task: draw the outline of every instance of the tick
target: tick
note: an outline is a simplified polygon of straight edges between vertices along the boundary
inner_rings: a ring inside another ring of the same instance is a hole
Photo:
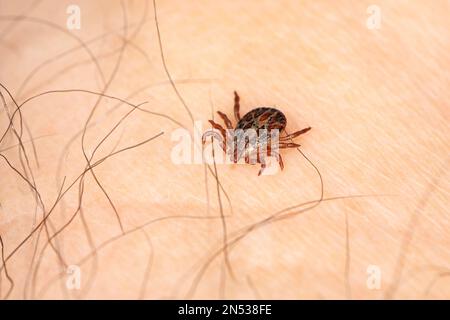
[[[281,156],[277,150],[272,150],[271,137],[270,132],[275,129],[281,134],[278,138],[277,149],[296,148],[301,145],[291,142],[292,139],[309,131],[311,127],[305,128],[288,135],[285,129],[287,123],[286,116],[278,109],[271,107],[258,107],[246,113],[241,119],[240,114],[240,98],[235,90],[234,95],[234,116],[236,120],[236,127],[234,128],[228,116],[220,111],[217,112],[224,122],[226,129],[212,120],[209,121],[213,128],[219,131],[220,136],[214,130],[209,130],[204,133],[202,139],[203,145],[206,141],[206,137],[211,135],[219,140],[224,151],[235,164],[245,155],[245,162],[250,164],[250,154],[256,153],[256,162],[261,164],[258,176],[263,172],[267,165],[266,156],[275,156],[282,171],[284,166]],[[248,142],[244,143],[239,151],[239,142],[235,148],[233,143],[226,143],[231,139],[239,138],[240,133],[233,135],[229,132],[244,132],[249,129],[254,129],[257,135],[255,144],[250,146]],[[261,132],[268,132],[268,134],[261,134]],[[260,152],[263,148],[265,152]],[[281,136],[282,132],[285,135]]]

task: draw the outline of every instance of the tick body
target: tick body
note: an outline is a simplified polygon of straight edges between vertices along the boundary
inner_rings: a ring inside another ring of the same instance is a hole
[[[287,124],[286,116],[278,109],[271,107],[258,107],[246,113],[241,119],[240,114],[240,99],[237,93],[234,91],[234,115],[237,123],[234,128],[227,115],[219,111],[217,112],[224,122],[226,129],[212,120],[209,121],[214,129],[219,130],[220,135],[211,130],[207,131],[203,136],[203,143],[206,143],[206,137],[210,135],[220,140],[221,146],[225,153],[236,163],[243,156],[245,156],[245,162],[250,163],[250,154],[256,153],[256,163],[261,163],[261,168],[258,175],[262,173],[266,167],[266,156],[275,156],[282,170],[284,167],[282,159],[278,149],[289,148],[296,148],[301,145],[292,142],[292,139],[310,130],[310,127],[297,131],[291,134],[287,134],[285,129]],[[231,135],[230,131],[238,132],[237,140],[241,137],[242,133],[250,129],[255,130],[257,136],[254,145],[250,145],[244,140],[244,144],[239,148],[239,141],[236,148],[233,143],[226,143],[231,139],[236,139],[236,135]],[[278,130],[279,134],[276,149],[272,148],[271,137],[272,130]],[[265,131],[268,134],[260,134]],[[262,148],[266,152],[260,152]],[[282,132],[285,135],[281,136]]]
[[[274,108],[266,107],[260,107],[250,111],[241,118],[238,122],[235,129],[244,129],[242,130],[252,129],[256,130],[258,133],[260,129],[265,129],[269,131],[277,128],[280,132],[285,129],[287,121],[285,115],[280,111]]]

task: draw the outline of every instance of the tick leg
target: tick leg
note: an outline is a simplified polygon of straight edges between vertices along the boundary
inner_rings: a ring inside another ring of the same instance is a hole
[[[261,167],[259,171],[258,176],[260,176],[266,167],[266,163],[265,162],[261,162]]]
[[[230,120],[227,116],[227,115],[221,112],[222,111],[217,111],[217,112],[219,115],[223,120],[227,129],[233,129],[232,124]]]
[[[261,162],[261,167],[259,171],[258,176],[260,176],[263,172],[267,166],[266,162],[264,160],[262,161]],[[277,157],[278,162],[280,166],[280,167],[282,171],[284,167],[283,162],[281,158],[281,156],[279,157]]]
[[[281,155],[278,155],[278,159],[277,157],[281,170],[285,169],[284,168],[284,165]]]
[[[269,148],[268,147],[267,154],[269,156],[275,156],[279,165],[281,170],[285,169],[284,168],[284,164],[281,156],[278,152],[274,151]],[[266,161],[266,155],[258,153],[257,162],[260,163],[261,163],[261,167],[259,171],[258,176],[260,176],[263,172],[267,166]]]
[[[311,130],[311,127],[308,127],[288,135],[283,137],[280,137],[280,141],[283,141],[292,139]]]
[[[275,156],[279,164],[281,170],[285,169],[284,168],[284,164],[281,156],[278,152],[274,151],[272,151],[269,147],[268,149],[268,155],[271,156]]]
[[[241,119],[239,111],[240,109],[240,105],[239,100],[240,102],[240,97],[238,95],[236,91],[234,91],[234,115],[237,122]]]
[[[281,156],[279,153],[273,152],[273,153],[276,157],[279,164],[281,170],[285,169],[284,168],[284,164]]]
[[[209,120],[209,122],[212,126],[214,128],[220,131],[222,135],[224,138],[225,140],[226,136],[226,132],[224,128],[219,124],[215,123],[213,120]]]

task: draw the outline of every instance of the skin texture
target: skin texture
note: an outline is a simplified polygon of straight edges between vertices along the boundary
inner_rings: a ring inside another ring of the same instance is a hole
[[[23,143],[30,167],[22,154],[22,167],[17,137],[11,128],[0,144],[1,155],[0,162],[0,233],[5,265],[0,274],[1,298],[200,298],[349,299],[450,298],[449,169],[450,33],[447,1],[377,1],[381,14],[381,29],[368,28],[370,1],[199,1],[157,1],[158,19],[166,66],[186,106],[180,101],[163,68],[152,2],[124,1],[75,1],[81,10],[81,30],[67,30],[67,3],[58,1],[1,2],[0,80],[19,104],[37,94],[51,90],[83,89],[124,99],[134,105],[148,101],[130,114],[96,151],[97,145],[132,107],[113,99],[82,91],[46,94],[30,101],[22,107]],[[239,91],[242,115],[257,106],[275,106],[286,115],[288,133],[310,126],[312,130],[296,139],[302,151],[319,170],[323,179],[323,198],[350,197],[317,202],[322,191],[318,172],[297,149],[281,150],[285,168],[277,174],[257,177],[258,167],[242,164],[225,165],[175,164],[171,155],[176,143],[170,136],[182,126],[194,135],[193,121],[202,121],[203,131],[210,128],[207,119],[221,120],[214,111],[233,115],[233,90]],[[51,212],[61,187],[65,191],[86,168],[93,153],[91,165],[112,152],[145,141],[161,132],[165,133],[152,141],[109,158],[88,172],[69,189]],[[73,264],[81,269],[80,289],[69,286]],[[9,126],[8,114],[2,103],[0,114],[1,135]],[[1,89],[11,115],[16,108],[5,90]],[[380,273],[380,288],[373,284],[373,270]],[[41,199],[24,179],[31,181],[31,172]],[[47,222],[26,238],[50,211]],[[20,119],[16,117],[13,127],[20,133]],[[58,234],[48,246],[48,235]],[[35,18],[17,20],[20,14]],[[216,170],[220,186],[212,175]]]

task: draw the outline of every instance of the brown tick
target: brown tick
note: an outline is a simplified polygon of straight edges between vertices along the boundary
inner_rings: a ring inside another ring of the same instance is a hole
[[[271,132],[275,129],[279,132],[284,132],[285,136],[279,137],[277,145],[278,149],[291,148],[296,148],[301,145],[289,141],[298,136],[309,131],[311,127],[305,128],[288,135],[285,129],[287,122],[285,115],[280,111],[274,108],[268,107],[258,107],[246,113],[241,119],[239,110],[240,110],[239,98],[238,94],[234,91],[234,115],[237,122],[235,129],[227,115],[219,111],[216,112],[223,120],[227,130],[212,120],[209,121],[213,128],[219,130],[221,136],[211,130],[204,133],[202,140],[203,144],[206,142],[206,137],[211,135],[217,138],[221,141],[221,146],[225,153],[230,156],[233,162],[237,163],[240,158],[245,154],[245,163],[251,163],[248,155],[256,151],[256,162],[261,164],[261,168],[258,174],[259,176],[266,167],[266,156],[275,156],[279,164],[281,169],[285,168],[280,154],[271,148],[271,136],[266,134],[261,136],[260,132]],[[230,148],[228,141],[237,137],[230,135],[230,131],[242,132],[249,129],[254,129],[257,135],[256,142],[256,148],[250,147],[248,142],[244,142],[243,148],[242,152],[238,151],[239,147],[234,148],[233,142]],[[264,148],[265,153],[259,151]]]

